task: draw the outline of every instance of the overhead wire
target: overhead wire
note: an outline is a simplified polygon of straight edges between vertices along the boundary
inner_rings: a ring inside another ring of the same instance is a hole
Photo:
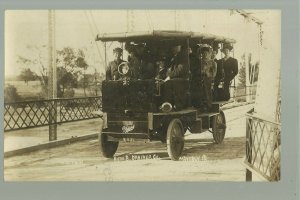
[[[84,13],[87,19],[89,25],[90,31],[92,38],[95,38],[93,37],[97,34],[95,33],[94,32],[93,27],[91,26],[93,26],[89,18],[87,11],[84,11]],[[92,41],[95,43],[97,51],[102,62],[104,61],[104,60],[101,54],[98,44],[95,40]]]
[[[146,12],[146,16],[149,28],[151,29],[149,30],[154,30],[152,20],[148,9]]]
[[[97,32],[100,33],[100,32],[96,23],[95,18],[94,20],[94,16],[92,12],[93,11],[89,11],[89,12],[91,16],[91,18],[95,28],[96,28]]]

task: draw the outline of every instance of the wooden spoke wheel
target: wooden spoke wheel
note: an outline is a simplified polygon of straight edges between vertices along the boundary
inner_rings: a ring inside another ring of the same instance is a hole
[[[116,152],[118,147],[119,142],[117,141],[108,141],[108,136],[105,134],[101,132],[100,132],[98,136],[100,148],[100,150],[103,156],[107,158],[112,158]]]
[[[183,150],[184,144],[184,131],[183,126],[180,120],[178,119],[173,119],[169,124],[167,131],[167,149],[169,157],[173,160],[178,160]]]
[[[226,121],[225,116],[223,112],[224,111],[220,111],[220,113],[214,116],[212,122],[212,131],[213,137],[216,143],[218,144],[222,143],[223,140],[225,136],[226,128]]]

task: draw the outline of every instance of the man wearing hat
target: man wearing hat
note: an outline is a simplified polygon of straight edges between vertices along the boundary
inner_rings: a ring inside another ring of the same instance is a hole
[[[117,47],[118,48],[114,48],[113,51],[114,60],[109,63],[106,69],[106,80],[117,80],[119,79],[118,66],[123,62],[124,62],[121,58],[123,51],[122,49]]]
[[[188,76],[188,64],[186,56],[187,52],[185,53],[180,43],[178,42],[174,42],[170,49],[171,57],[171,59],[166,62],[167,69],[166,70],[166,78],[164,79],[164,83],[162,88],[163,92],[163,102],[167,102],[172,104],[175,110],[180,110],[184,105],[186,101],[185,102],[185,97],[184,93],[186,92],[186,88],[185,87],[180,80],[185,80]],[[175,79],[179,80],[177,81],[169,81]]]
[[[184,53],[182,50],[182,46],[179,44],[175,43],[171,46],[171,50],[172,56],[168,64],[169,67],[167,71],[167,79],[166,77],[165,81],[176,78],[187,78],[188,74],[187,60],[185,58]]]
[[[141,43],[137,43],[139,44],[131,44],[130,48],[127,48],[130,46],[128,45],[124,47],[128,49],[129,56],[128,61],[132,71],[132,76],[136,79],[142,79],[142,80],[146,79],[150,79],[154,78],[155,74],[155,70],[154,65],[151,61],[150,57],[149,52],[146,45]]]
[[[221,98],[219,93],[218,95],[218,99],[227,100],[231,99],[230,98],[230,94],[229,89],[231,82],[238,73],[238,63],[237,59],[233,58],[230,55],[230,51],[234,48],[229,44],[224,44],[222,49],[223,55],[224,53],[224,58],[220,59],[218,65],[218,72],[224,72],[224,76],[223,73],[217,73],[214,84],[214,91],[217,91],[218,87],[219,87],[220,81],[224,80],[223,90],[224,93],[222,97]]]

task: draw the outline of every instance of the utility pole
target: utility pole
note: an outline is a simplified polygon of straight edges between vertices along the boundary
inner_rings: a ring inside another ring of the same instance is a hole
[[[49,141],[52,141],[57,139],[57,124],[56,126],[57,118],[57,103],[55,100],[57,97],[57,84],[56,61],[56,57],[55,36],[55,11],[53,10],[48,10],[48,44],[49,50],[48,48],[49,53],[48,68],[48,99],[52,99],[54,101],[50,101],[49,106]]]

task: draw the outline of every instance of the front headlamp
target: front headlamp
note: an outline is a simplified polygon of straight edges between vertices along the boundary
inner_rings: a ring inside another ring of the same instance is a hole
[[[171,112],[173,107],[172,108],[172,104],[168,102],[164,102],[161,106],[160,108],[162,111],[163,112]]]
[[[125,75],[128,74],[129,70],[128,62],[122,62],[118,67],[118,71],[121,75]]]

